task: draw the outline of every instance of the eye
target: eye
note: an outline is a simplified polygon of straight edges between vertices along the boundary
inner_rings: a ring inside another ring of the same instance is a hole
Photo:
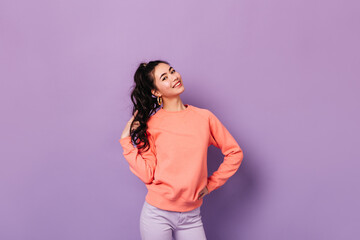
[[[176,72],[174,68],[171,72],[172,73]],[[166,79],[167,76],[165,76],[162,80],[162,81]]]

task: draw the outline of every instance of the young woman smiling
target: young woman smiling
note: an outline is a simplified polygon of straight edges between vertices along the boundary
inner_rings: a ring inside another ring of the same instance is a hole
[[[140,217],[140,232],[143,240],[183,240],[194,239],[201,240],[206,239],[202,221],[200,208],[204,197],[224,184],[238,169],[243,159],[243,151],[228,130],[210,110],[183,103],[180,96],[185,90],[181,76],[167,61],[158,60],[140,64],[134,75],[135,84],[131,94],[131,100],[133,104],[132,118],[127,122],[119,141],[123,149],[123,154],[129,165],[130,170],[145,183],[148,190],[142,209]],[[207,176],[207,150],[210,145],[218,147],[224,155],[224,161],[210,177]]]

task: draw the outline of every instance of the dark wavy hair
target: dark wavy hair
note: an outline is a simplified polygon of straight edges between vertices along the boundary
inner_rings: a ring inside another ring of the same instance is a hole
[[[151,90],[153,89],[158,90],[155,84],[155,80],[154,71],[155,67],[160,63],[170,64],[166,61],[162,60],[156,60],[146,63],[140,63],[134,75],[134,86],[133,84],[130,97],[133,104],[132,115],[134,115],[135,111],[138,110],[137,114],[131,123],[130,132],[131,140],[136,144],[138,149],[142,151],[149,151],[150,146],[147,129],[148,129],[147,122],[151,116],[155,113],[160,106],[157,101],[157,97],[152,94]],[[134,124],[137,120],[139,124],[136,129],[132,129]]]

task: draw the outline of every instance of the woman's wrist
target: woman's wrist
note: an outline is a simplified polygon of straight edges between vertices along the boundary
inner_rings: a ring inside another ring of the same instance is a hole
[[[121,136],[121,139],[129,137],[131,135],[123,135],[125,136]]]

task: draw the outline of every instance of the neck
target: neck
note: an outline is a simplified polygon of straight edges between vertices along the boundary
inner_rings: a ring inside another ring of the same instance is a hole
[[[176,98],[178,99],[168,99],[164,100],[162,108],[167,111],[179,111],[187,109],[183,103],[180,98]]]

